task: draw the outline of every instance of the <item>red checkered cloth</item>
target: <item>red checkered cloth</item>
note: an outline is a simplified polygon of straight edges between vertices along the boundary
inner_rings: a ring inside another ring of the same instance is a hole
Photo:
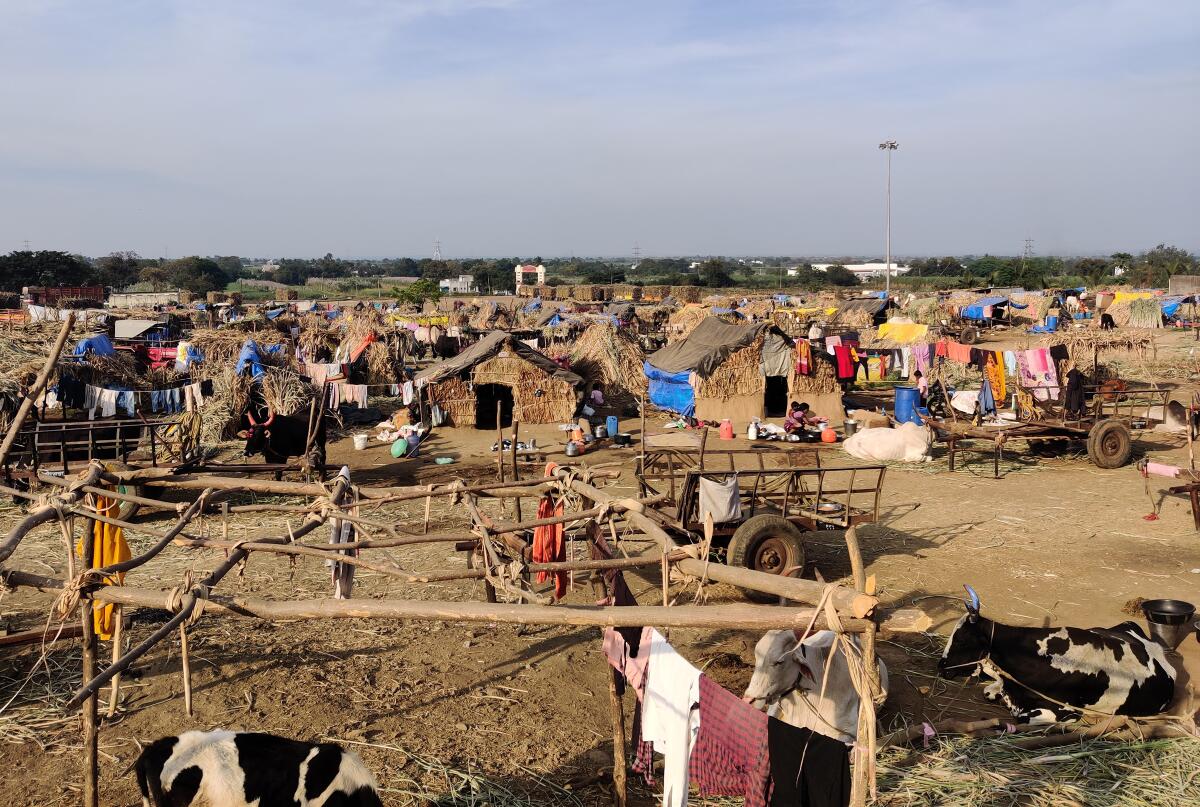
[[[770,775],[768,744],[768,717],[702,674],[700,680],[700,720],[699,731],[689,761],[689,776],[702,796],[745,796],[745,807],[763,807],[767,804]]]

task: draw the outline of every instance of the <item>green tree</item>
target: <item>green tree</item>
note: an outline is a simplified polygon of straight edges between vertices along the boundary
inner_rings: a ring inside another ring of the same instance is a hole
[[[722,258],[710,258],[702,263],[697,270],[701,285],[711,287],[729,287],[735,285],[731,272],[732,267],[730,263]]]
[[[26,286],[68,286],[85,285],[95,281],[95,271],[91,265],[79,257],[65,252],[45,250],[41,251],[16,251],[0,257],[0,282],[6,290],[17,291]]]
[[[170,282],[179,288],[200,294],[216,290],[223,290],[230,280],[217,263],[210,259],[197,256],[190,256],[168,262],[164,268]]]
[[[139,271],[137,277],[140,282],[149,283],[154,291],[159,291],[166,287],[169,280],[169,276],[166,269],[159,267],[145,267]]]
[[[242,259],[237,256],[214,256],[213,260],[222,270],[230,280],[236,280],[243,276],[243,270]]]
[[[420,305],[429,300],[437,301],[441,295],[437,282],[428,278],[421,279],[398,290],[397,298],[399,302]]]
[[[824,273],[826,279],[829,284],[840,287],[848,287],[861,285],[858,277],[843,265],[839,264],[835,264],[827,268]]]
[[[122,288],[134,282],[138,275],[142,260],[136,252],[128,251],[111,253],[95,261],[96,280],[104,285],[116,288]]]

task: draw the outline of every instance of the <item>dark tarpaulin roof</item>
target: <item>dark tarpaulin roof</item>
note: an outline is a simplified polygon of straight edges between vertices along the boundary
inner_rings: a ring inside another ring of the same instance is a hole
[[[714,317],[707,317],[685,338],[664,347],[647,358],[647,362],[656,368],[669,373],[692,371],[703,377],[707,377],[731,354],[753,342],[761,330],[768,326],[764,323],[754,324],[730,324]]]
[[[613,315],[621,319],[629,320],[633,318],[635,313],[635,307],[633,303],[629,302],[613,302],[606,307],[605,313]]]
[[[857,311],[863,311],[871,315],[878,314],[888,303],[888,299],[876,298],[869,299],[849,300],[842,303],[839,307],[839,312],[843,313]]]
[[[517,339],[510,339],[511,334],[500,331],[491,331],[457,356],[446,359],[419,372],[415,377],[418,386],[439,382],[456,375],[497,355],[507,342],[511,344],[511,348],[518,357],[531,363],[558,379],[566,381],[574,386],[582,384],[583,380],[580,376],[562,368],[548,357]]]

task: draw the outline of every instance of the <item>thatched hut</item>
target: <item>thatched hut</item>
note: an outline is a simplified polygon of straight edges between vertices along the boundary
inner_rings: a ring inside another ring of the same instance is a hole
[[[665,347],[646,358],[645,372],[649,380],[649,399],[655,406],[708,421],[732,420],[736,427],[745,427],[752,418],[782,415],[794,392],[800,391],[816,412],[829,418],[833,425],[839,425],[844,416],[836,383],[824,361],[819,362],[815,380],[798,381],[795,372],[795,343],[777,328],[765,323],[736,325],[710,317],[702,321],[687,338]]]
[[[497,404],[500,410],[500,426],[509,426],[513,420],[531,424],[565,422],[574,416],[581,395],[583,380],[579,375],[562,368],[546,356],[507,333],[494,330],[457,356],[440,362],[419,372],[414,380],[419,390],[427,390],[428,400],[446,414],[451,425],[491,429],[496,427]]]
[[[601,382],[607,402],[624,406],[645,396],[648,381],[643,371],[645,356],[636,338],[627,330],[606,322],[598,322],[588,327],[573,345],[570,355],[572,369],[592,384]]]

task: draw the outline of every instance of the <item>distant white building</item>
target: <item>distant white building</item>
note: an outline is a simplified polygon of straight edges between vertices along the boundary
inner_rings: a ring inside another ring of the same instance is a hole
[[[546,270],[544,266],[540,264],[535,266],[531,264],[526,265],[517,265],[514,270],[515,276],[516,286],[520,286],[530,282],[528,275],[535,275],[533,282],[536,285],[545,285]]]
[[[478,289],[473,284],[473,275],[460,275],[456,278],[450,278],[439,280],[439,289],[442,293],[453,294],[461,294],[478,293]]]
[[[267,261],[255,268],[262,274],[269,275],[279,270],[280,266],[278,263],[271,261]]]
[[[841,264],[848,270],[861,280],[877,277],[883,277],[888,273],[885,262],[875,262],[873,263],[851,264]],[[911,267],[907,266],[901,266],[893,262],[890,266],[890,273],[893,277],[906,274],[910,271]],[[815,263],[811,267],[817,271],[825,272],[831,267],[839,264],[823,263],[819,264]],[[789,270],[789,275],[794,274],[793,270]]]

